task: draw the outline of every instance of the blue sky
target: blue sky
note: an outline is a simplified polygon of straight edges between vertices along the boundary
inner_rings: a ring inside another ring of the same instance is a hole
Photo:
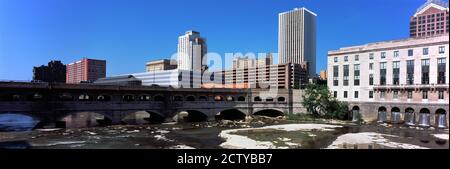
[[[277,52],[278,26],[278,13],[304,6],[318,14],[317,23],[317,70],[326,69],[327,51],[346,46],[408,37],[409,18],[425,0],[0,0],[0,79],[17,80],[30,80],[32,76],[32,67],[45,64],[50,60],[60,60],[66,64],[80,59],[84,57],[107,60],[107,75],[141,72],[145,71],[145,62],[156,59],[168,58],[176,52],[178,37],[188,30],[193,29],[199,31],[207,40],[209,52],[215,52],[223,55],[227,52]]]

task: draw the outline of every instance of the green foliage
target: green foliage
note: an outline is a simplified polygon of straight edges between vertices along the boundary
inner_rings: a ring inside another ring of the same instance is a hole
[[[332,97],[330,92],[327,86],[323,85],[315,85],[311,84],[306,87],[305,92],[303,96],[303,102],[302,104],[306,109],[311,114],[316,117],[322,117],[336,119],[345,119],[348,115],[348,104],[344,102],[341,102]]]

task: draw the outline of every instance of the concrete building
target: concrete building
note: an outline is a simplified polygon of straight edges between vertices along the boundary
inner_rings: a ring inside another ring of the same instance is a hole
[[[258,67],[262,67],[270,65],[274,64],[273,63],[273,57],[271,53],[267,53],[265,57],[256,59],[257,58],[241,57],[235,57],[233,60],[233,64],[232,68],[235,69],[241,69]]]
[[[304,85],[308,83],[307,72],[305,65],[293,64],[279,64],[277,65],[270,65],[258,67],[246,68],[235,69],[214,73],[217,75],[221,75],[226,88],[266,88],[269,86],[278,88],[283,89],[299,89]]]
[[[354,110],[353,117],[360,113],[365,121],[379,121],[381,122],[390,121],[394,123],[404,122],[410,125],[418,124],[422,126],[434,125],[440,127],[446,127],[448,123],[449,99],[449,36],[444,36],[425,38],[415,38],[381,42],[368,44],[360,46],[345,47],[328,53],[328,85],[334,97],[341,101],[345,101],[350,103],[350,109]]]
[[[66,83],[70,83],[75,84],[80,83],[85,81],[89,81],[92,82],[100,78],[102,78],[106,77],[106,61],[104,60],[97,60],[85,58],[81,60],[67,65],[66,78]]]
[[[33,80],[36,81],[48,82],[65,83],[66,81],[66,66],[60,61],[53,61],[55,60],[51,61],[46,65],[42,65],[38,67],[34,67],[33,70]]]
[[[416,13],[411,17],[410,24],[410,37],[415,38],[435,36],[449,34],[449,3],[441,0],[427,0],[427,2],[417,9]]]
[[[153,71],[170,70],[177,69],[177,64],[175,60],[163,59],[162,60],[158,60],[149,62],[147,62],[146,67],[146,71],[149,72]]]
[[[203,71],[207,69],[206,65],[206,58],[207,50],[206,39],[200,37],[200,33],[195,31],[187,31],[185,35],[179,37],[178,50],[178,69],[182,70],[199,71]]]
[[[305,8],[297,8],[290,11],[284,12],[279,14],[279,44],[278,48],[279,54],[279,63],[282,64],[290,63],[295,64],[306,64],[308,67],[308,73],[310,77],[316,76],[316,19],[317,15]]]

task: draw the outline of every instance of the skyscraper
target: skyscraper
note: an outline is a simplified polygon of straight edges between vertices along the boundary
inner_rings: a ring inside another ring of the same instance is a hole
[[[200,33],[195,31],[190,30],[192,31],[187,31],[185,35],[179,37],[178,50],[178,69],[183,70],[199,71],[203,71],[207,69],[206,64],[206,58],[207,50],[206,39],[200,37]]]
[[[447,2],[440,0],[427,0],[427,2],[417,9],[416,13],[411,17],[410,24],[410,37],[414,38],[427,37],[449,34],[449,7]]]
[[[316,70],[316,19],[317,15],[305,8],[296,8],[290,11],[284,12],[279,14],[279,63],[282,64],[288,63],[306,65],[308,66],[308,73],[310,77],[315,76]]]
[[[94,81],[100,78],[102,78],[106,77],[106,61],[104,60],[97,60],[84,58],[80,61],[75,62],[67,65],[66,79],[66,83],[70,83],[75,84],[79,83],[83,81]]]

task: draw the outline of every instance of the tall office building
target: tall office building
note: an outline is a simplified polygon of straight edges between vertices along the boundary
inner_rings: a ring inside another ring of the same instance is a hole
[[[78,84],[84,81],[90,81],[92,82],[98,79],[106,77],[106,61],[104,60],[97,60],[84,58],[80,61],[75,62],[67,65],[66,78],[66,83]]]
[[[187,31],[185,35],[179,37],[178,50],[178,69],[182,70],[199,71],[203,71],[207,69],[206,64],[206,58],[207,50],[206,39],[200,37],[200,33],[195,31]]]
[[[282,64],[288,63],[306,65],[308,66],[308,73],[310,77],[315,76],[316,72],[316,19],[317,15],[305,8],[296,8],[296,9],[279,14],[279,63]]]
[[[411,17],[410,24],[410,37],[414,38],[427,37],[435,36],[444,35],[449,33],[449,3],[441,0],[427,0],[427,2],[417,9],[416,13]]]

